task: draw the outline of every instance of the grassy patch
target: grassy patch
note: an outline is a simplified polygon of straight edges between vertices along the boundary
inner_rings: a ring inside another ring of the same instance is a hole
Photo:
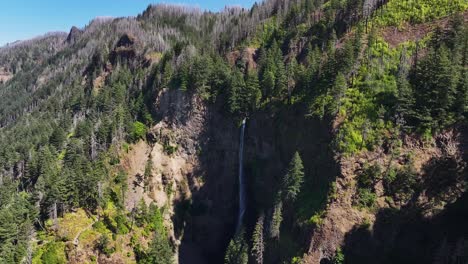
[[[57,236],[64,240],[68,240],[69,241],[73,239],[77,234],[90,225],[94,221],[88,217],[85,211],[79,208],[78,211],[74,213],[69,213],[65,214],[63,218],[58,218],[58,223]],[[53,225],[53,221],[48,221],[47,224],[49,228]]]

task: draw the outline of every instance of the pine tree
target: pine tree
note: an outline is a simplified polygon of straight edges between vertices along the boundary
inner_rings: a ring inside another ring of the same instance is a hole
[[[153,163],[152,156],[150,155],[145,166],[144,177],[144,183],[145,189],[147,189],[151,182],[153,175]]]
[[[291,98],[292,90],[295,85],[295,80],[298,79],[299,66],[297,61],[296,58],[293,57],[287,66],[287,88],[288,104],[292,103],[291,102]]]
[[[277,68],[275,82],[275,87],[273,96],[276,97],[280,96],[285,93],[287,92],[288,83],[288,79],[286,69],[283,61],[281,60],[277,62]]]
[[[274,238],[279,239],[280,233],[280,228],[282,220],[283,220],[282,215],[282,209],[281,191],[276,199],[276,200],[271,220],[269,227],[269,232],[270,238]]]
[[[164,88],[168,88],[171,80],[173,76],[173,71],[172,66],[170,61],[166,61],[164,65],[162,81],[162,87]]]
[[[252,247],[251,254],[252,256],[255,260],[257,264],[262,264],[263,262],[263,254],[265,250],[264,233],[264,216],[265,215],[261,214],[257,221],[253,232],[252,239]]]
[[[300,156],[298,152],[296,151],[290,163],[289,164],[287,172],[283,180],[283,188],[286,200],[294,201],[300,191],[301,186],[303,182],[304,174],[304,169],[302,161]]]
[[[453,104],[455,99],[457,78],[456,72],[454,69],[452,62],[449,57],[449,51],[444,45],[437,51],[438,62],[436,65],[436,77],[435,81],[434,86],[438,94],[439,99],[435,109],[436,113],[436,117],[439,121],[440,127],[443,127],[453,122],[453,116],[449,112]]]
[[[66,135],[65,132],[61,126],[58,126],[53,132],[50,138],[50,144],[54,146],[57,150],[60,150],[62,147],[66,139]]]
[[[228,99],[229,111],[234,114],[237,113],[241,113],[243,109],[242,101],[242,93],[245,87],[245,82],[241,72],[237,70],[233,72],[231,85],[229,91]]]
[[[412,88],[408,80],[409,68],[409,62],[404,49],[400,56],[400,61],[397,74],[397,100],[396,111],[399,116],[406,122],[407,122],[411,119],[413,115],[413,111],[414,97]]]
[[[270,98],[272,94],[275,87],[276,80],[274,72],[270,70],[266,70],[264,74],[263,75],[262,84],[262,88],[263,94],[265,99]]]
[[[242,229],[238,234],[237,233],[233,239],[232,238],[227,248],[225,255],[224,264],[247,264],[248,262],[248,246],[245,240],[244,235],[245,237],[245,233]]]
[[[262,95],[260,88],[260,86],[258,76],[256,72],[249,72],[247,78],[246,85],[246,89],[247,89],[245,97],[248,102],[248,111],[251,112],[256,110],[258,105],[259,105]]]
[[[330,92],[330,94],[333,100],[329,110],[331,115],[335,115],[339,110],[340,105],[341,101],[345,94],[347,87],[347,83],[344,75],[340,72],[341,73],[338,73],[336,77],[335,82]]]
[[[433,44],[435,47],[431,48],[428,55],[419,62],[417,66],[416,72],[413,78],[413,86],[415,87],[416,103],[415,105],[416,111],[415,117],[424,127],[436,130],[453,123],[454,119],[453,113],[449,110],[454,106],[456,91],[456,85],[458,81],[458,74],[449,58],[448,50],[445,45]]]
[[[458,119],[461,120],[468,118],[467,114],[468,112],[468,70],[464,70],[464,75],[463,73],[464,78],[460,78],[459,84],[458,85],[457,94],[455,102],[455,110],[457,114]]]
[[[174,255],[170,244],[168,239],[165,234],[156,232],[148,250],[138,261],[138,263],[147,264],[167,264],[174,263]]]

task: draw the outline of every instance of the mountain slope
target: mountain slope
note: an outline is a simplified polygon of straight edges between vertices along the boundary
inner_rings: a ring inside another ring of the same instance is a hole
[[[194,8],[165,5],[150,6],[136,18],[96,19],[82,29],[72,28],[69,34],[55,33],[0,49],[0,93],[3,99],[0,106],[0,263],[57,263],[306,263],[392,263],[437,262],[439,258],[462,257],[465,233],[463,225],[466,177],[467,55],[467,1],[356,1],[270,0],[253,6],[250,10],[230,8],[218,13],[204,12]],[[238,202],[238,172],[239,124],[245,117],[247,121],[243,165],[246,179],[247,209],[241,232],[235,232]]]

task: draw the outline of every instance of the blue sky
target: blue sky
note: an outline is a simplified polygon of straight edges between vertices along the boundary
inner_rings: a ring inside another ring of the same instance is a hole
[[[256,1],[252,0],[210,0],[206,1],[196,0],[165,0],[163,1],[153,0],[48,0],[0,0],[0,46],[18,40],[24,40],[53,31],[64,31],[68,32],[72,26],[83,27],[92,19],[99,16],[110,16],[114,17],[127,16],[135,16],[143,11],[149,4],[161,2],[165,3],[186,4],[197,6],[203,9],[208,9],[214,11],[218,11],[228,5],[238,5],[249,8]]]

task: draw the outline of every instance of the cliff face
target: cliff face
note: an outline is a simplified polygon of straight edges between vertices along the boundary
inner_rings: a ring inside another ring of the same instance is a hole
[[[341,172],[336,181],[337,191],[335,197],[328,205],[323,222],[313,233],[309,250],[304,259],[305,263],[330,263],[338,249],[342,251],[350,263],[444,263],[465,257],[467,230],[463,223],[466,219],[466,162],[467,158],[466,137],[466,130],[462,129],[458,131],[447,131],[438,135],[433,141],[425,142],[407,136],[399,153],[391,153],[382,148],[353,157],[344,157],[340,159]],[[375,205],[371,208],[360,208],[356,203],[360,177],[365,171],[366,164],[377,164],[383,168],[382,175],[390,174],[392,169],[408,165],[408,155],[412,156],[412,164],[419,187],[405,191],[406,198],[388,197],[384,178],[378,179],[372,183],[377,195]]]
[[[123,163],[129,175],[128,185],[132,187],[127,195],[126,206],[129,211],[142,199],[149,203],[154,201],[161,207],[165,206],[169,208],[165,221],[170,227],[172,240],[178,249],[178,259],[180,263],[219,263],[223,256],[224,249],[232,233],[236,218],[237,202],[237,172],[238,136],[237,127],[231,122],[223,119],[218,109],[210,108],[197,96],[178,90],[162,90],[156,98],[155,107],[159,116],[159,122],[148,132],[148,143],[141,142],[133,146]],[[148,160],[152,161],[152,175],[150,183],[145,186],[137,182],[138,175],[143,175]]]
[[[165,223],[170,227],[171,237],[177,248],[179,263],[219,263],[223,261],[225,249],[234,232],[237,217],[238,203],[238,161],[239,127],[235,122],[225,117],[223,106],[215,104],[207,104],[199,97],[183,91],[165,89],[158,94],[154,106],[159,118],[148,134],[148,143],[142,142],[133,145],[123,160],[122,165],[129,175],[128,182],[129,190],[126,196],[126,207],[130,212],[142,198],[147,203],[156,202],[160,208],[164,206],[169,208]],[[296,150],[302,151],[305,162],[305,172],[312,176],[311,181],[306,183],[309,188],[308,193],[314,193],[321,204],[326,198],[326,189],[336,173],[337,168],[330,149],[330,132],[326,123],[313,119],[304,119],[304,107],[294,107],[272,113],[268,111],[260,112],[248,118],[245,139],[245,156],[244,165],[247,184],[247,213],[245,223],[248,228],[255,220],[259,208],[265,208],[265,213],[270,214],[269,210],[281,184],[285,171],[285,167]],[[293,243],[300,248],[309,239],[309,235],[298,230],[291,230],[289,235],[295,237]],[[137,180],[144,173],[147,160],[151,160],[153,176],[147,186]],[[268,257],[270,262],[275,262],[284,257],[284,253],[271,251]],[[311,141],[307,139],[312,137],[317,140]]]

